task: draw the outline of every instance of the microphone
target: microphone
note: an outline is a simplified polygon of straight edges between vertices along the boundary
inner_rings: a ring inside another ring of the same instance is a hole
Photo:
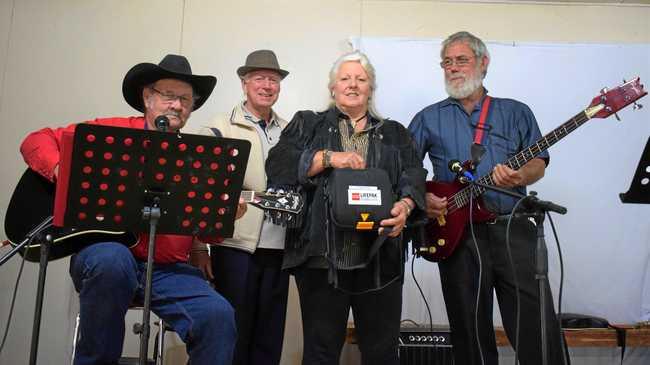
[[[471,172],[464,168],[459,160],[450,160],[448,164],[449,171],[456,173],[460,182],[465,183],[470,182],[475,180],[474,176]]]
[[[155,128],[162,132],[166,132],[169,128],[170,124],[168,117],[164,115],[159,115],[161,116],[156,117],[154,121]]]

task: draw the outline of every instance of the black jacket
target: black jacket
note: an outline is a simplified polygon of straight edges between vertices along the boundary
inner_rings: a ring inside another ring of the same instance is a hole
[[[326,257],[326,212],[324,190],[324,184],[330,171],[329,169],[311,178],[306,176],[315,153],[323,149],[342,151],[341,140],[338,128],[339,117],[345,117],[337,108],[333,107],[324,112],[302,111],[297,112],[290,123],[283,131],[279,142],[269,153],[266,163],[266,170],[269,186],[284,187],[299,187],[306,199],[302,214],[302,227],[288,230],[283,267],[288,268],[298,267],[312,257]],[[398,198],[409,196],[414,201],[419,209],[424,210],[424,185],[426,172],[417,154],[416,147],[407,129],[399,123],[391,120],[379,120],[370,117],[371,129],[369,133],[369,142],[366,165],[383,169],[388,172],[394,191]]]

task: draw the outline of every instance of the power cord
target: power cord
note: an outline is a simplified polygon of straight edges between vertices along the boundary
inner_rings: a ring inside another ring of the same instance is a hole
[[[474,229],[473,222],[473,207],[474,203],[473,196],[473,192],[470,192],[469,209],[469,222],[472,238],[476,252],[479,270],[478,281],[478,285],[475,304],[474,319],[476,340],[482,365],[485,365],[485,362],[481,347],[479,334],[478,323],[478,319],[479,303],[480,295],[482,284],[482,262],[477,240]],[[472,187],[469,189],[473,189],[473,185]]]
[[[23,255],[15,284],[7,321],[2,341],[0,345],[0,355],[1,355],[7,338],[12,318],[18,289],[24,266],[25,260],[25,255]]]

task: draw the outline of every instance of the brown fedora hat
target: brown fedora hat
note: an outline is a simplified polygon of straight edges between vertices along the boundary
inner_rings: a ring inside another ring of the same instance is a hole
[[[271,70],[279,73],[283,80],[289,73],[289,72],[280,68],[277,58],[274,52],[270,50],[256,50],[249,54],[246,59],[245,65],[238,68],[237,73],[240,77],[244,77],[249,72],[257,70]]]
[[[153,83],[161,79],[175,79],[187,82],[192,86],[194,94],[198,96],[194,104],[194,110],[199,109],[203,105],[210,95],[214,88],[217,80],[214,76],[193,75],[190,64],[184,56],[168,54],[161,61],[158,65],[150,63],[141,63],[134,66],[128,71],[124,78],[122,87],[123,95],[128,104],[140,112],[144,112],[142,91],[145,86]]]

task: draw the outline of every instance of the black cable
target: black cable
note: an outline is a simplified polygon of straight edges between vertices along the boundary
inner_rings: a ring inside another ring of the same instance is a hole
[[[515,339],[514,349],[515,355],[515,360],[514,364],[517,365],[518,363],[518,355],[520,327],[520,317],[521,313],[520,306],[521,308],[520,298],[518,278],[517,273],[515,268],[511,250],[510,241],[511,223],[513,219],[515,213],[526,197],[522,197],[514,206],[512,210],[506,226],[506,238],[505,243],[509,261],[513,275],[514,287],[515,287],[516,307]]]
[[[479,301],[482,283],[482,262],[479,249],[478,244],[474,230],[473,221],[473,191],[471,191],[472,187],[470,188],[469,213],[469,222],[472,239],[476,250],[477,257],[479,269],[478,284],[477,292],[476,297],[474,317],[475,323],[475,330],[476,340],[479,352],[482,365],[486,365],[484,359],[480,342],[480,339],[478,327],[478,319]]]
[[[418,289],[427,309],[427,312],[429,317],[429,321],[430,331],[433,332],[432,314],[431,313],[430,308],[422,289],[417,280],[414,271],[414,267],[415,255],[412,255],[411,264],[411,273],[414,281]]]
[[[563,257],[559,240],[555,226],[551,216],[547,211],[546,214],[549,220],[556,243],[560,265],[560,282],[558,298],[558,311],[557,318],[559,326],[559,330],[561,350],[563,355],[563,361],[565,365],[568,365],[567,352],[561,321],[562,305],[563,282],[564,280],[564,268]]]
[[[4,333],[2,341],[0,345],[0,356],[3,350],[7,338],[12,318],[18,289],[24,266],[25,260],[25,255],[23,255],[21,262],[13,293],[10,307],[7,322]]]

